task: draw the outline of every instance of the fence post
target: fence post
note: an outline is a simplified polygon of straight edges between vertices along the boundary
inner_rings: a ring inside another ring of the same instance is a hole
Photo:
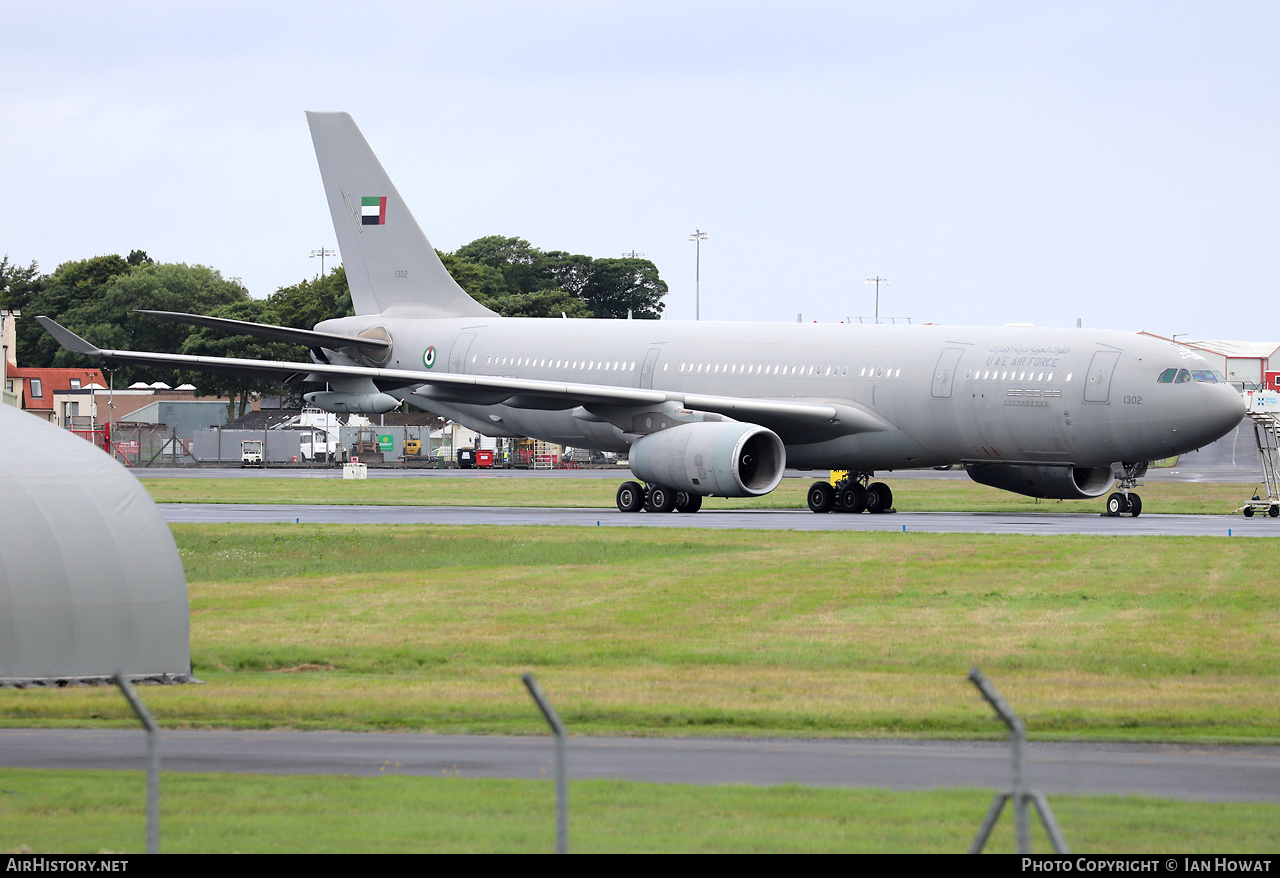
[[[160,767],[159,744],[159,728],[151,715],[122,671],[117,671],[113,676],[113,680],[122,692],[147,732],[148,767],[147,772],[147,854],[159,854],[159,785]]]
[[[542,691],[532,673],[527,672],[522,675],[522,680],[555,734],[556,771],[557,854],[568,854],[568,820],[567,771],[565,749],[566,730],[554,709]]]
[[[1070,853],[1046,799],[1040,793],[1025,789],[1025,755],[1026,733],[1025,725],[979,668],[973,668],[968,677],[1009,729],[1012,752],[1012,792],[999,794],[989,810],[969,851],[972,855],[981,852],[1006,802],[1011,799],[1014,805],[1016,840],[1019,855],[1032,853],[1029,805],[1034,802],[1042,822],[1057,853],[1062,854]]]

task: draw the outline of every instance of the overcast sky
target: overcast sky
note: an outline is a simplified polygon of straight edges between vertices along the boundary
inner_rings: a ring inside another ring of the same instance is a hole
[[[6,47],[0,55],[0,253],[49,271],[65,260],[141,248],[158,260],[206,264],[241,279],[259,298],[318,272],[312,249],[336,247],[303,110],[346,110],[353,115],[433,244],[446,251],[489,233],[526,238],[536,246],[610,258],[635,249],[654,261],[668,284],[667,319],[693,319],[696,228],[703,229],[701,303],[703,319],[828,322],[874,313],[873,274],[888,276],[880,314],[938,323],[1073,325],[1276,341],[1280,182],[1280,2],[700,2],[234,3],[37,3],[0,0]]]

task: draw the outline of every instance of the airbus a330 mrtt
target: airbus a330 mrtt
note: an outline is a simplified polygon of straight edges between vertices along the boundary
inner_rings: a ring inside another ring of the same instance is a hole
[[[306,344],[313,362],[263,361],[100,349],[45,317],[37,318],[67,349],[111,360],[236,373],[289,382],[326,382],[327,389],[306,394],[307,401],[332,412],[381,413],[407,403],[455,420],[488,436],[536,438],[560,444],[626,453],[635,477],[617,490],[617,506],[625,512],[697,511],[704,496],[743,497],[767,494],[778,486],[786,466],[850,472],[838,485],[816,481],[807,495],[811,510],[883,513],[893,506],[889,486],[872,480],[876,471],[961,464],[982,484],[1038,498],[1098,498],[1120,482],[1108,501],[1109,513],[1139,515],[1142,500],[1132,490],[1150,461],[1194,450],[1228,433],[1244,416],[1242,397],[1192,349],[1133,334],[1070,328],[745,323],[507,318],[479,305],[449,275],[349,114],[306,114],[357,316],[324,321],[309,331],[186,314],[150,312],[163,319]]]

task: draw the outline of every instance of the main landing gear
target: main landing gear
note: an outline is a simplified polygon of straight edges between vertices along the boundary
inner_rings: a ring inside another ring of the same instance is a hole
[[[653,513],[674,512],[696,513],[702,505],[703,496],[656,485],[645,486],[633,480],[622,483],[617,492],[616,501],[618,509],[625,513],[634,513],[644,511]]]
[[[1112,463],[1112,471],[1118,481],[1119,490],[1108,497],[1106,511],[1103,515],[1109,517],[1116,517],[1127,513],[1136,519],[1142,512],[1142,501],[1139,495],[1131,491],[1132,487],[1140,486],[1138,479],[1144,476],[1147,470],[1147,462],[1139,463]]]
[[[863,512],[878,513],[892,512],[893,495],[888,485],[882,482],[868,483],[873,473],[853,473],[833,485],[826,481],[813,482],[808,492],[807,499],[809,508],[815,513],[838,512],[859,513]]]

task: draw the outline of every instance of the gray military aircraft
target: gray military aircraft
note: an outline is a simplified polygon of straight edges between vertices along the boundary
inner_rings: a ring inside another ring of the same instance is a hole
[[[147,312],[161,319],[307,344],[311,363],[251,360],[100,349],[45,317],[37,318],[66,349],[111,360],[244,374],[289,382],[326,382],[328,389],[305,394],[307,401],[332,412],[382,413],[407,402],[494,437],[533,437],[556,443],[629,454],[630,469],[644,484],[627,480],[616,492],[622,512],[698,511],[704,496],[743,497],[765,495],[779,485],[785,466],[849,471],[844,481],[815,481],[807,496],[812,511],[885,512],[892,508],[892,491],[873,472],[961,464],[981,484],[1040,498],[1093,498],[1120,484],[1108,500],[1107,513],[1139,515],[1142,501],[1133,489],[1151,461],[1197,449],[1232,430],[1245,414],[1242,397],[1189,348],[1123,332],[1043,328],[538,319],[501,317],[476,302],[451,278],[349,114],[308,112],[307,117],[357,316],[325,321],[310,331],[170,312]]]

